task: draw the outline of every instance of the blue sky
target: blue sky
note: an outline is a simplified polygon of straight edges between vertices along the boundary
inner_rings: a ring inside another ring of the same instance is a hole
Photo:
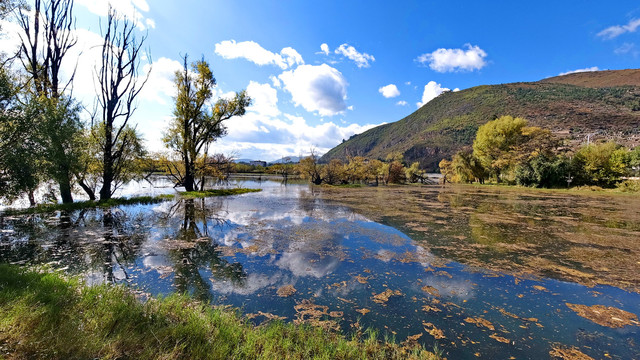
[[[537,80],[580,69],[614,69],[637,68],[640,57],[640,4],[636,1],[560,1],[538,2],[502,1],[413,2],[339,1],[224,1],[122,0],[112,2],[119,11],[136,19],[139,28],[148,34],[147,45],[152,63],[149,81],[142,95],[134,120],[152,151],[164,150],[160,138],[172,114],[173,72],[179,68],[181,55],[188,54],[193,60],[203,57],[210,63],[218,82],[217,96],[228,96],[231,92],[247,89],[255,103],[245,117],[228,121],[229,135],[215,143],[214,149],[241,158],[272,160],[287,155],[307,153],[312,146],[323,153],[343,139],[376,125],[401,119],[444,90],[464,89],[478,85]],[[92,70],[97,54],[94,47],[99,41],[99,17],[106,13],[106,0],[76,0],[79,70],[73,93],[89,106],[93,94]],[[12,44],[10,35],[1,44],[4,50]]]

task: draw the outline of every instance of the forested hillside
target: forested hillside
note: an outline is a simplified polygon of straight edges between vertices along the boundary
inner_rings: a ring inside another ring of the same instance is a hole
[[[418,160],[422,167],[431,170],[436,170],[439,161],[449,157],[462,148],[471,145],[479,126],[502,115],[509,115],[527,118],[532,125],[550,129],[556,135],[566,140],[567,146],[573,147],[583,142],[588,135],[593,140],[604,138],[611,139],[628,146],[637,146],[640,142],[640,70],[621,70],[580,73],[550,78],[537,82],[479,86],[456,92],[443,93],[408,116],[396,122],[379,126],[353,137],[334,148],[322,157],[321,162],[327,162],[334,158],[344,159],[350,156],[363,156],[382,159],[391,152],[398,151],[403,152],[407,164]]]

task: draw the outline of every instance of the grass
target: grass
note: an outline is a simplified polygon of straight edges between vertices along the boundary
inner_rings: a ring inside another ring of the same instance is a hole
[[[45,213],[57,211],[71,211],[89,208],[107,208],[122,205],[153,204],[162,202],[168,200],[174,199],[175,195],[171,194],[162,194],[164,195],[152,196],[143,196],[127,198],[112,198],[108,200],[100,201],[91,201],[93,200],[75,202],[67,204],[40,204],[34,207],[22,209],[8,209],[3,212],[4,215],[17,215],[41,213]]]
[[[66,279],[58,274],[38,272],[3,263],[0,267],[0,347],[4,348],[7,358],[28,359],[119,359],[123,358],[140,359],[402,359],[437,359],[435,355],[420,347],[406,348],[392,342],[378,341],[376,332],[368,331],[359,338],[355,337],[348,339],[341,334],[307,326],[272,322],[255,327],[233,309],[212,307],[195,301],[184,295],[173,295],[141,302],[126,287],[106,285],[87,287],[76,279]]]
[[[199,198],[211,197],[218,196],[229,196],[261,191],[261,189],[237,188],[230,189],[212,189],[200,191],[180,192],[179,194],[184,198],[190,199]]]

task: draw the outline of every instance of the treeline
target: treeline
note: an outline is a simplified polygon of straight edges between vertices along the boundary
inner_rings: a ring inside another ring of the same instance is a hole
[[[508,184],[535,187],[553,188],[575,186],[589,186],[614,187],[627,177],[638,176],[640,169],[640,147],[630,150],[613,142],[591,143],[582,146],[574,151],[564,146],[549,130],[528,125],[526,120],[518,117],[504,116],[487,123],[478,129],[472,149],[460,151],[450,160],[445,159],[440,162],[440,168],[446,182],[468,183],[489,181]]]
[[[369,159],[359,156],[349,158],[346,162],[336,159],[332,160],[327,164],[318,164],[317,157],[313,153],[309,156],[302,159],[296,168],[297,173],[303,178],[317,185],[324,184],[335,185],[376,183],[374,185],[394,183],[402,183],[409,182],[413,183],[420,182],[424,183],[428,181],[425,171],[419,168],[419,163],[415,162],[408,167],[405,166],[402,154],[396,152],[388,155],[384,161],[376,159]]]
[[[243,115],[251,100],[243,90],[231,99],[212,99],[216,82],[208,63],[204,59],[190,63],[185,54],[183,69],[174,76],[176,92],[173,116],[162,139],[169,151],[165,154],[149,154],[132,118],[136,108],[136,101],[150,74],[140,74],[140,60],[149,56],[144,51],[146,35],[138,36],[135,22],[117,13],[110,6],[106,21],[100,26],[103,37],[101,48],[102,57],[95,70],[96,95],[93,104],[82,104],[72,97],[74,74],[65,80],[61,75],[62,65],[77,63],[77,59],[68,58],[69,51],[77,44],[73,0],[35,0],[30,7],[20,0],[0,0],[2,18],[14,15],[20,29],[21,44],[16,54],[3,54],[0,63],[0,199],[11,201],[25,194],[33,207],[36,203],[36,189],[48,188],[43,201],[56,202],[59,195],[63,203],[73,203],[73,194],[82,189],[90,199],[108,200],[125,183],[159,170],[166,172],[175,178],[177,184],[191,191],[204,184],[203,177],[221,171],[220,167],[228,161],[210,153],[210,145],[226,133],[225,120]]]

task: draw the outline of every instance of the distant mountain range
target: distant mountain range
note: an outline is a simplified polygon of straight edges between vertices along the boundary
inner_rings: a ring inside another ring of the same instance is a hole
[[[332,149],[319,160],[326,163],[332,159],[345,159],[350,156],[361,156],[383,159],[391,152],[400,151],[408,163],[419,161],[422,167],[429,170],[436,170],[441,159],[450,157],[461,149],[471,146],[479,126],[502,115],[523,116],[533,125],[550,129],[556,135],[567,140],[568,144],[575,147],[584,142],[587,137],[593,140],[610,139],[631,147],[640,145],[640,69],[586,72],[548,78],[537,82],[529,82],[479,86],[456,92],[445,92],[403,119],[376,127],[353,137]]]
[[[270,162],[266,161],[267,164],[269,165],[283,163],[297,163],[301,160],[299,156],[288,156],[290,157],[286,157],[275,160]],[[263,161],[265,160],[244,159],[238,159],[233,161],[236,163],[245,163],[249,164],[256,161]]]

